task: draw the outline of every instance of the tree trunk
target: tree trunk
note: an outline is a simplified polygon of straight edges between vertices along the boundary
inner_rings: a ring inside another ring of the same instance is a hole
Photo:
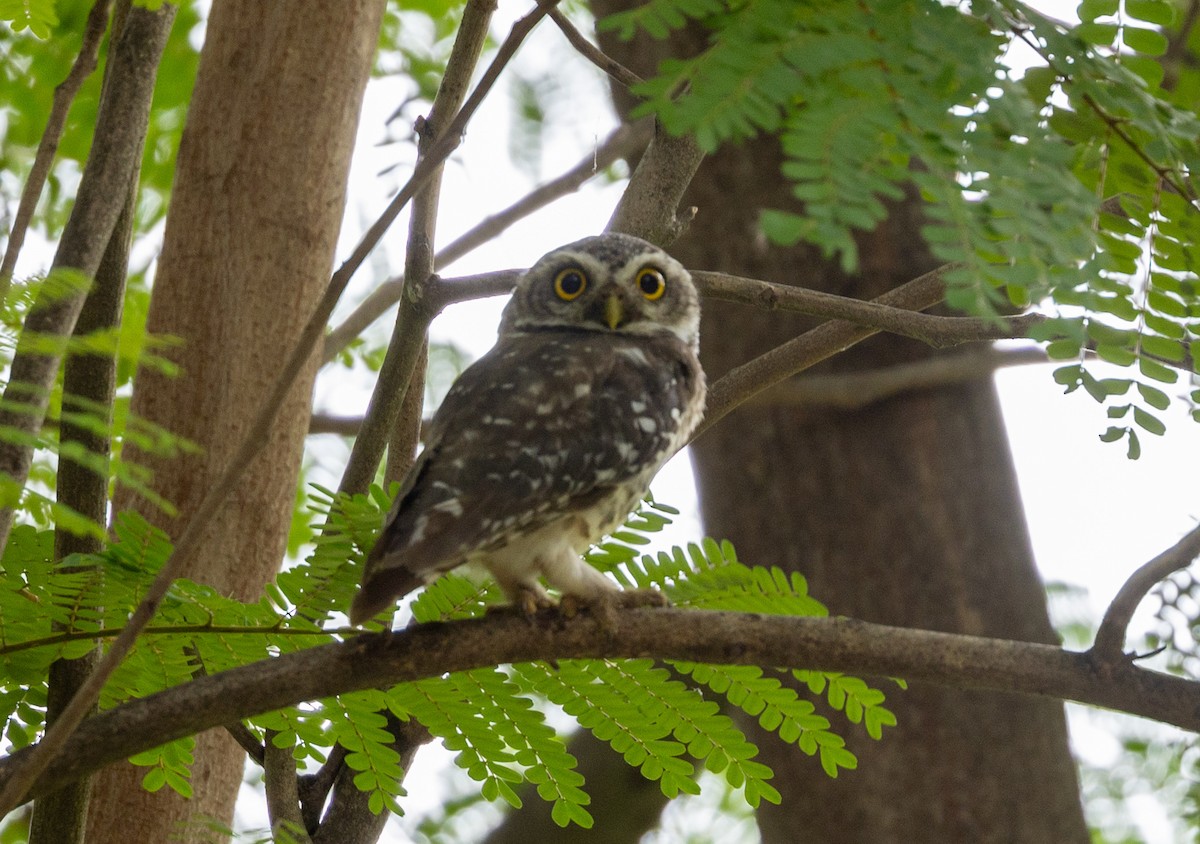
[[[154,488],[179,509],[171,519],[128,490],[118,490],[115,510],[136,509],[171,535],[177,535],[240,441],[327,283],[344,207],[347,173],[364,90],[377,40],[383,0],[331,4],[316,0],[297,0],[284,4],[251,4],[217,0],[210,13],[197,82],[178,159],[178,171],[152,301],[149,331],[181,337],[184,345],[171,355],[181,368],[175,379],[147,369],[138,375],[133,412],[202,445],[204,453],[196,456],[128,455],[154,470]],[[188,575],[242,599],[254,599],[276,571],[284,551],[319,355],[315,355],[280,413],[270,441],[208,532],[208,552]],[[223,838],[197,820],[205,818],[229,825],[242,773],[244,752],[221,730],[197,736],[190,802],[165,791],[150,795],[139,788],[143,771],[127,765],[113,766],[95,779],[88,842],[205,841]]]
[[[889,624],[1043,642],[1055,642],[1033,560],[994,388],[988,379],[902,394],[855,411],[801,410],[766,400],[735,412],[696,443],[693,451],[706,531],[732,540],[744,560],[801,571],[831,612]],[[1015,696],[955,691],[918,684],[903,692],[880,678],[900,724],[875,743],[856,727],[844,727],[860,768],[832,781],[810,757],[762,735],[762,760],[776,771],[784,803],[758,812],[764,842],[796,841],[796,829],[810,829],[821,842],[879,840],[1034,842],[1088,841],[1061,704]],[[911,206],[895,208],[889,221],[859,241],[864,264],[860,278],[847,279],[808,249],[767,249],[751,232],[755,205],[780,206],[777,147],[769,141],[717,155],[702,169],[690,199],[703,210],[676,253],[688,266],[709,267],[868,299],[934,267],[919,241]],[[788,332],[766,331],[760,313],[714,303],[706,305],[705,366],[716,376]],[[929,354],[913,342],[885,336],[837,359],[837,371],[889,366]],[[735,178],[745,203],[720,202]]]
[[[1032,555],[993,386],[984,380],[902,394],[855,411],[801,409],[765,398],[732,414],[694,444],[693,453],[706,532],[732,541],[746,562],[800,571],[831,612],[884,623],[1044,642],[1055,641]],[[757,814],[764,841],[1070,842],[1088,840],[1061,704],[998,694],[962,692],[915,684],[906,692],[879,678],[900,723],[876,743],[832,714],[860,761],[859,769],[830,780],[814,760],[770,735],[754,736],[784,798],[780,807],[765,805]],[[916,201],[901,202],[878,230],[858,238],[863,268],[850,278],[811,247],[785,249],[768,246],[756,228],[759,208],[798,208],[781,179],[779,145],[771,138],[719,151],[703,164],[684,203],[699,207],[699,216],[671,252],[688,267],[718,270],[862,298],[876,295],[935,267],[919,238]],[[701,354],[710,380],[803,329],[805,320],[709,301],[705,303]],[[637,73],[649,76],[662,58],[702,48],[706,33],[688,30],[665,42],[604,40],[604,49]],[[926,357],[928,349],[900,338],[882,337],[831,362],[834,372],[880,367]],[[626,2],[594,2],[598,16]]]

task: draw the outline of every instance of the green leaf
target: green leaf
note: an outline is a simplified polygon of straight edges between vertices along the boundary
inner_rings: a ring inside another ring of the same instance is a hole
[[[1125,0],[1125,12],[1135,19],[1161,26],[1170,26],[1175,22],[1177,15],[1175,5],[1165,0]]]
[[[1134,406],[1134,420],[1137,425],[1152,434],[1160,436],[1165,434],[1166,428],[1165,424],[1156,417],[1139,407]]]
[[[1166,52],[1168,42],[1165,36],[1159,31],[1126,26],[1122,30],[1122,39],[1128,47],[1148,56],[1160,56]]]
[[[1081,21],[1090,22],[1101,16],[1111,16],[1117,13],[1119,6],[1118,0],[1084,0],[1078,6],[1077,13]]]
[[[1079,357],[1081,346],[1081,342],[1073,339],[1066,338],[1053,341],[1046,346],[1047,355],[1052,359],[1070,359]],[[1055,374],[1055,380],[1058,381],[1058,372],[1062,372],[1064,368],[1059,368]],[[1057,383],[1065,383],[1061,381]]]
[[[1178,371],[1170,368],[1150,358],[1141,355],[1138,359],[1139,369],[1144,376],[1166,384],[1174,384],[1178,379]]]
[[[1170,404],[1170,398],[1162,391],[1150,385],[1138,382],[1137,387],[1138,391],[1142,399],[1150,406],[1158,410],[1166,410]]]

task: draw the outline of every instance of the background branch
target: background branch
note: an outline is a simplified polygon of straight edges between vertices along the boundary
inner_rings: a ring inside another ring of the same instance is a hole
[[[1002,349],[991,346],[982,346],[957,353],[877,369],[791,379],[753,398],[750,403],[795,406],[831,408],[841,410],[858,409],[911,390],[944,386],[989,376],[1002,367],[1018,365],[1045,363],[1050,360],[1041,347]]]
[[[424,344],[427,327],[436,312],[426,300],[422,286],[427,273],[419,280],[411,280],[405,286],[391,343],[382,366],[365,416],[339,486],[339,492],[364,492],[379,465],[388,433],[393,428],[402,398],[410,383]],[[444,147],[456,148],[467,122],[490,92],[498,78],[526,37],[554,4],[541,1],[534,10],[516,22],[477,84],[460,109],[453,108],[462,98],[448,100],[449,111],[456,114],[444,127],[434,126],[428,156]],[[485,1],[480,3],[469,3],[467,8],[487,6],[490,21],[490,9],[495,7]],[[435,179],[444,157],[431,166],[431,176]],[[463,21],[454,50],[465,39]],[[421,251],[431,251],[431,243],[420,245]],[[444,78],[441,90],[453,91]],[[422,262],[432,268],[432,256]],[[426,159],[418,159],[418,169]],[[474,68],[474,60],[466,66]]]
[[[669,609],[621,611],[615,628],[586,614],[567,621],[555,610],[542,611],[532,623],[512,615],[493,614],[479,620],[424,624],[386,635],[367,634],[350,641],[295,652],[212,675],[108,710],[87,720],[33,786],[27,797],[35,798],[110,763],[186,735],[300,702],[490,665],[529,661],[581,658],[657,658],[711,663],[798,667],[921,680],[959,688],[987,689],[1068,699],[1139,715],[1200,732],[1200,684],[1117,661],[1099,672],[1091,655],[1040,644],[893,627],[843,618],[806,618]],[[0,780],[8,783],[35,745],[0,761]]]
[[[651,133],[651,124],[648,120],[621,126],[587,156],[565,173],[539,186],[505,209],[483,219],[474,227],[436,253],[434,260],[435,271],[452,263],[481,245],[498,236],[515,223],[560,198],[576,191],[586,182],[609,167],[618,160],[635,154],[645,148]],[[324,360],[327,364],[354,339],[389,308],[400,300],[404,286],[404,276],[398,276],[378,285],[345,320],[330,331],[325,340]]]
[[[1126,631],[1136,608],[1151,589],[1170,574],[1186,567],[1200,555],[1200,525],[1196,526],[1174,545],[1137,569],[1121,588],[1107,609],[1099,627],[1090,653],[1103,661],[1114,661],[1123,659]]]
[[[773,385],[879,332],[879,328],[865,327],[840,320],[835,320],[819,326],[730,371],[713,383],[709,390],[705,418],[694,434],[694,440],[735,407]],[[957,266],[948,264],[883,294],[872,301],[892,307],[920,310],[938,303],[944,296],[943,276]]]

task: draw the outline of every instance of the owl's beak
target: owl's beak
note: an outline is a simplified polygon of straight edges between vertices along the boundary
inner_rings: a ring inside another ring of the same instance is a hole
[[[604,305],[604,320],[611,330],[616,330],[623,320],[624,314],[624,309],[622,301],[618,294],[614,293],[610,293],[605,300]]]

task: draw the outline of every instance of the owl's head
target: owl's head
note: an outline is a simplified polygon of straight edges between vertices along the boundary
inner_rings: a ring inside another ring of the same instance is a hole
[[[647,336],[672,334],[694,348],[698,344],[699,297],[688,272],[680,263],[652,244],[630,235],[607,233],[563,246],[542,257],[518,282],[512,298],[503,313],[500,334],[553,330],[588,331]]]

